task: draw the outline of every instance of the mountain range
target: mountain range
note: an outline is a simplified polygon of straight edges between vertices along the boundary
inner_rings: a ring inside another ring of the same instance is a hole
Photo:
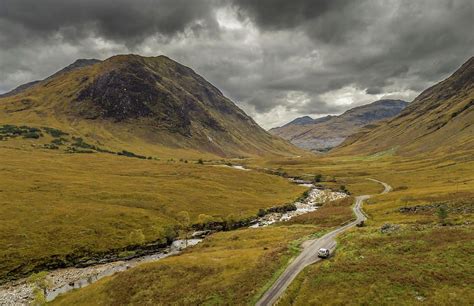
[[[431,155],[461,152],[474,149],[474,57],[472,57],[449,77],[443,81],[425,90],[397,116],[385,122],[367,126],[347,139],[340,147],[335,150],[335,154],[365,154],[386,153],[411,156],[425,154]]]
[[[0,121],[6,123],[50,126],[73,132],[97,143],[112,148],[124,148],[145,153],[162,148],[171,152],[176,149],[204,152],[220,156],[240,156],[273,154],[284,155],[301,154],[299,150],[280,138],[273,136],[260,127],[256,122],[211,84],[191,69],[172,60],[166,56],[146,57],[135,55],[118,55],[105,60],[79,60],[45,79],[25,84],[0,97]]]
[[[409,103],[401,100],[380,100],[369,104],[353,108],[338,116],[327,116],[315,119],[308,116],[298,118],[280,127],[271,129],[268,131],[274,135],[279,136],[304,149],[315,151],[326,151],[342,143],[346,138],[354,133],[360,128],[370,123],[392,117],[400,113]]]

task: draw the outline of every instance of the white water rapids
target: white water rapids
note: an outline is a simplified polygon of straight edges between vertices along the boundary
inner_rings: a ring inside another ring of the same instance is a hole
[[[203,239],[188,239],[186,245],[184,240],[177,240],[173,242],[171,246],[166,249],[153,254],[126,260],[112,262],[80,268],[73,267],[69,268],[53,270],[48,273],[47,278],[50,282],[51,286],[46,295],[47,301],[51,301],[61,294],[76,289],[85,287],[107,276],[113,275],[115,273],[124,271],[143,263],[156,261],[179,253],[184,248],[198,244]],[[304,200],[294,202],[297,210],[280,213],[270,213],[262,217],[257,219],[251,228],[264,227],[277,222],[287,221],[296,216],[315,211],[324,202],[336,200],[347,196],[345,193],[335,192],[329,190],[319,189],[312,184],[307,183],[291,179],[295,183],[310,188],[308,195]],[[29,305],[33,298],[34,294],[34,286],[29,283],[27,279],[23,279],[0,286],[0,305]],[[232,168],[243,171],[250,171],[250,169],[235,164]]]

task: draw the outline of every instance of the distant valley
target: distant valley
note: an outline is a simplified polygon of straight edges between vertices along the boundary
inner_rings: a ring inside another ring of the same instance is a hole
[[[274,135],[279,136],[304,149],[316,152],[325,152],[339,145],[349,136],[357,132],[359,128],[374,122],[391,118],[399,114],[409,103],[401,100],[380,100],[372,103],[351,109],[338,116],[327,116],[315,119],[308,116],[297,118],[290,122],[280,127],[270,129],[269,132]]]

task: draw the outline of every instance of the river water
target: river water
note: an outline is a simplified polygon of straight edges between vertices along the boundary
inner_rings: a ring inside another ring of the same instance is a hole
[[[47,291],[46,300],[51,301],[61,294],[76,289],[85,287],[103,278],[129,269],[143,263],[156,261],[180,253],[182,249],[198,244],[203,239],[188,239],[187,242],[183,240],[176,240],[167,248],[157,253],[127,260],[113,262],[80,268],[71,267],[71,268],[60,269],[49,272],[47,277],[51,284],[51,288]],[[294,180],[292,181],[310,189],[308,195],[304,200],[295,202],[296,210],[283,213],[271,213],[257,219],[251,228],[264,227],[274,223],[287,221],[296,216],[315,211],[322,203],[343,198],[347,194],[317,188],[313,185],[305,182],[299,182]],[[0,286],[0,305],[27,305],[32,301],[34,288],[25,278],[2,286]],[[234,169],[248,171],[249,169],[239,166],[233,166]]]
[[[198,244],[203,239],[188,239],[187,241],[183,240],[176,240],[167,248],[159,252],[149,255],[122,261],[118,261],[81,268],[70,267],[72,268],[59,269],[49,272],[47,277],[51,284],[51,289],[47,291],[46,300],[51,301],[61,294],[76,289],[85,287],[103,278],[129,269],[143,263],[156,261],[172,255],[179,254],[183,249]],[[34,286],[29,283],[27,279],[23,279],[0,287],[0,305],[12,305],[29,305],[34,295]]]

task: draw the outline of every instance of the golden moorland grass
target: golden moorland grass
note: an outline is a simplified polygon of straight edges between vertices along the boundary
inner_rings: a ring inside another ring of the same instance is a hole
[[[243,171],[220,166],[200,165],[194,161],[189,163],[146,160],[104,153],[84,154],[67,154],[60,150],[49,150],[30,146],[38,140],[9,140],[0,143],[0,278],[4,277],[13,270],[17,274],[26,274],[36,267],[47,267],[48,262],[68,261],[68,256],[83,256],[162,239],[167,235],[166,229],[177,224],[176,215],[181,211],[188,211],[192,222],[196,222],[201,213],[217,219],[231,219],[236,220],[256,215],[259,209],[289,203],[301,195],[307,189],[290,183],[286,179],[253,171]]]
[[[388,305],[392,304],[403,305],[411,305],[422,302],[431,305],[471,305],[474,300],[472,257],[474,249],[472,227],[450,227],[406,228],[391,234],[383,234],[376,228],[371,227],[344,235],[339,241],[339,246],[335,257],[320,264],[307,267],[294,281],[278,305],[320,305],[322,300],[327,305],[358,305],[365,304]]]
[[[342,304],[357,305],[370,303],[381,304],[413,304],[420,301],[433,305],[449,304],[470,305],[474,300],[474,270],[472,266],[474,250],[474,234],[473,230],[474,212],[474,159],[471,151],[460,154],[409,159],[391,156],[379,156],[350,158],[322,159],[312,164],[291,162],[281,163],[282,170],[290,173],[313,174],[317,171],[327,177],[335,177],[340,181],[347,181],[350,190],[352,179],[362,180],[369,177],[382,180],[393,186],[394,190],[390,194],[374,196],[365,203],[364,210],[369,216],[367,227],[355,229],[340,237],[335,257],[320,264],[313,265],[305,269],[292,284],[281,301],[279,305],[310,305],[329,304],[338,305]],[[395,228],[392,233],[382,233],[381,228],[385,223]],[[447,212],[445,221],[439,215],[440,207],[444,207]]]
[[[380,192],[382,188],[365,178],[373,177],[391,184],[395,189],[390,194],[373,196],[364,207],[370,217],[364,228],[355,228],[340,237],[335,258],[307,267],[297,278],[281,301],[282,305],[299,304],[350,304],[385,303],[412,304],[422,299],[430,304],[469,304],[473,302],[472,256],[474,252],[472,222],[474,175],[474,164],[471,153],[431,159],[403,159],[392,156],[379,156],[337,159],[321,158],[311,160],[297,159],[277,161],[253,161],[248,165],[269,168],[308,178],[320,173],[329,185],[345,184],[354,195]],[[327,226],[337,226],[344,220],[353,218],[348,209],[337,211],[344,201],[331,205],[326,205],[319,211],[296,218],[290,222],[261,230],[269,235],[260,236],[249,230],[217,234],[223,240],[211,238],[216,252],[205,258],[200,247],[189,250],[179,258],[172,258],[107,278],[85,289],[79,290],[58,299],[57,304],[85,305],[92,301],[106,305],[117,303],[116,295],[125,304],[177,303],[190,305],[198,303],[223,305],[228,304],[253,304],[288,260],[283,254],[265,259],[265,264],[259,262],[256,255],[246,256],[239,252],[250,243],[245,237],[250,234],[253,246],[273,248],[269,237],[290,246],[293,239],[295,246],[311,232],[321,232]],[[437,204],[446,206],[448,213],[445,227],[437,215]],[[283,229],[310,228],[308,232],[296,232],[292,235],[274,236]],[[391,223],[395,229],[392,233],[381,233],[380,228],[385,223]],[[400,208],[409,208],[419,206],[426,208],[416,212],[401,212]]]
[[[144,265],[102,280],[83,289],[72,292],[56,299],[52,304],[63,305],[88,305],[92,304],[111,305],[133,304],[138,305],[174,304],[185,305],[242,305],[254,303],[263,293],[263,289],[269,286],[269,282],[277,276],[287,264],[289,259],[298,253],[298,246],[305,238],[319,236],[330,229],[352,219],[351,202],[345,199],[328,203],[318,210],[307,215],[311,220],[322,219],[321,224],[308,222],[301,224],[294,222],[287,222],[263,228],[238,230],[213,234],[200,244],[190,249],[185,250],[182,254]],[[323,217],[334,213],[334,206],[340,209],[341,217],[328,219]]]

